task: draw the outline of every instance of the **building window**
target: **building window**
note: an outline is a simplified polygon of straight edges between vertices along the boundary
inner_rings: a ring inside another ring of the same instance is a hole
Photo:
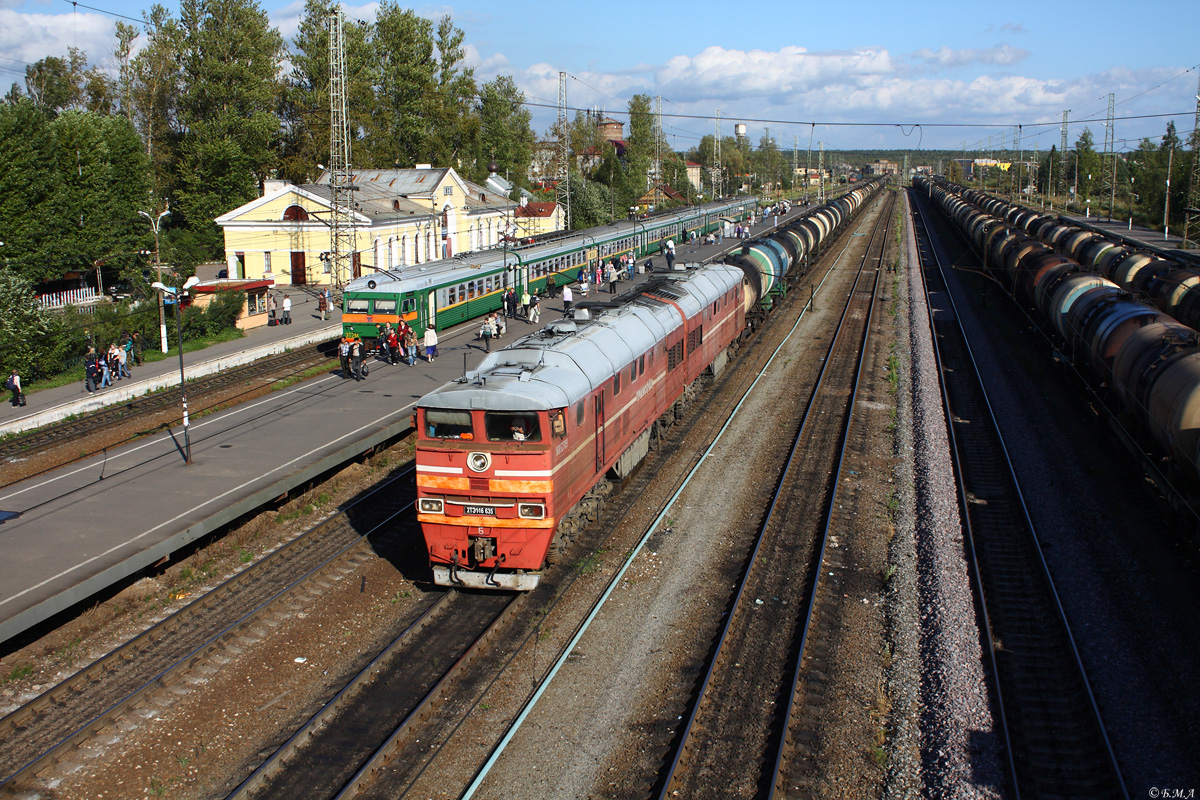
[[[444,196],[453,196],[453,186],[448,185],[444,187]]]
[[[271,257],[271,252],[264,252],[264,274],[269,274],[272,272]]]

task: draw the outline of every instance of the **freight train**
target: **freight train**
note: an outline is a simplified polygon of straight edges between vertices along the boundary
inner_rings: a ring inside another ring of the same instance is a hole
[[[1021,304],[1033,310],[1060,343],[1065,354],[1093,375],[1098,390],[1110,392],[1141,429],[1155,440],[1170,458],[1169,470],[1194,479],[1200,474],[1200,339],[1200,272],[1176,260],[1115,241],[1061,218],[1024,208],[938,179],[916,178],[914,185],[933,200],[957,226],[983,258],[985,270],[994,275]]]
[[[567,233],[542,242],[469,253],[404,269],[401,273],[381,272],[354,279],[343,291],[343,335],[355,334],[373,348],[379,324],[405,322],[420,332],[431,326],[440,330],[500,309],[504,291],[511,287],[519,294],[524,290],[545,295],[552,276],[557,287],[575,280],[581,266],[627,254],[635,258],[658,253],[663,241],[670,239],[680,243],[693,231],[702,236],[721,227],[746,220],[758,204],[754,198],[742,198],[677,209],[648,218],[624,220],[596,228]]]
[[[754,316],[764,314],[803,266],[809,251],[844,230],[853,216],[882,186],[874,181],[813,212],[762,241],[747,242],[729,264],[688,265],[681,272],[657,276],[612,301],[579,303],[570,319],[553,322],[487,357],[464,377],[419,399],[415,413],[417,510],[436,584],[491,589],[530,590],[538,584],[544,567],[558,557],[611,490],[610,475],[620,480],[632,473],[706,376],[720,374]]]

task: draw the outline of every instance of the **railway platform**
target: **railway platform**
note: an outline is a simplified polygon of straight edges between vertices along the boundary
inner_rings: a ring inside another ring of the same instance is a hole
[[[131,377],[116,382],[110,387],[87,394],[82,381],[64,386],[31,392],[37,385],[25,380],[27,403],[26,407],[14,408],[8,402],[0,406],[0,436],[38,428],[72,417],[93,412],[101,408],[122,403],[166,387],[179,386],[179,360],[171,357],[137,366],[130,365]],[[184,354],[185,374],[190,379],[202,377],[291,349],[336,338],[340,331],[340,311],[336,310],[322,323],[314,301],[308,294],[300,294],[293,308],[291,325],[263,326],[251,329],[243,338],[213,345],[203,350]],[[168,333],[174,337],[174,329],[168,324]]]
[[[431,365],[420,359],[414,367],[373,362],[370,376],[362,381],[346,380],[337,371],[200,419],[190,427],[192,463],[186,465],[178,427],[0,489],[0,537],[6,558],[0,559],[0,645],[127,579],[184,547],[409,430],[412,410],[419,398],[478,364],[486,354],[475,338],[477,319],[440,334],[441,357]],[[252,354],[336,336],[340,324],[321,323],[311,305],[300,305],[293,310],[294,325],[260,329],[237,341],[207,349],[202,361],[186,364],[189,376],[206,363],[217,371],[232,358],[250,360]],[[31,395],[26,416],[63,406],[85,412],[82,402],[121,402],[121,386],[89,399],[78,384]],[[141,393],[154,380],[168,386],[178,382],[178,360],[168,359],[136,370],[127,389]],[[712,260],[740,246],[738,241],[726,238],[721,244],[677,243],[677,263]],[[541,302],[542,325],[563,313],[560,298]],[[513,320],[498,348],[535,327],[521,320]],[[0,425],[27,419],[6,408]],[[754,226],[753,234],[758,236],[776,223]],[[666,269],[663,257],[655,257],[655,268]],[[635,283],[648,279],[649,274],[637,274]],[[789,220],[805,209],[792,209]]]

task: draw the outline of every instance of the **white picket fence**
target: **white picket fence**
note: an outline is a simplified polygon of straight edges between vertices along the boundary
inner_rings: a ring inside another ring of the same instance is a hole
[[[80,289],[38,295],[38,303],[45,309],[55,309],[62,308],[68,305],[81,305],[95,302],[99,298],[96,290],[88,285]]]

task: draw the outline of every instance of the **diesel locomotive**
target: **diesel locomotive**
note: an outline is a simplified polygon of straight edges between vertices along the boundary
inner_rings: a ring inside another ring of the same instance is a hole
[[[417,512],[436,583],[443,585],[492,589],[529,590],[536,586],[546,565],[554,562],[612,487],[608,477],[628,477],[650,450],[653,438],[674,420],[678,400],[696,390],[702,376],[720,374],[754,316],[765,312],[786,288],[783,278],[800,269],[808,252],[846,227],[851,218],[882,185],[876,182],[857,189],[761,241],[747,242],[729,264],[688,265],[680,272],[657,277],[608,302],[581,302],[570,319],[553,322],[488,355],[473,371],[419,399],[415,415],[418,438],[416,452]]]

